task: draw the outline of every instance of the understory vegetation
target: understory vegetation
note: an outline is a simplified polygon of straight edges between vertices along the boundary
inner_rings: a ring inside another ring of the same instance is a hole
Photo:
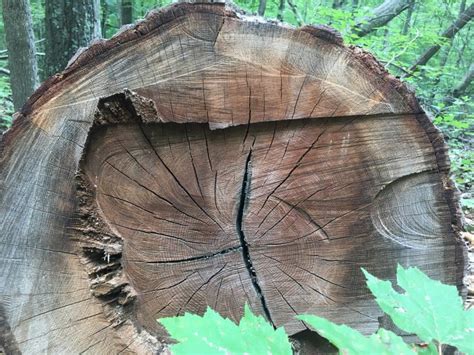
[[[425,110],[431,114],[436,124],[442,131],[450,148],[450,154],[455,182],[462,193],[462,206],[469,215],[474,209],[474,200],[472,196],[474,148],[472,85],[474,49],[472,39],[474,27],[469,18],[464,26],[450,38],[445,37],[446,33],[459,17],[473,5],[466,0],[318,0],[235,0],[236,5],[251,14],[259,14],[269,19],[276,19],[295,26],[310,24],[326,24],[340,31],[346,44],[359,46],[374,54],[387,70],[414,89]],[[101,0],[99,12],[102,37],[109,38],[117,32],[122,24],[142,18],[152,9],[168,5],[171,0]],[[7,129],[12,123],[13,107],[3,20],[0,20],[0,131]],[[35,38],[39,80],[46,80],[45,59],[45,3],[49,0],[29,0]],[[373,25],[374,19],[384,18],[380,11],[389,6],[398,6],[396,15],[383,24]],[[435,52],[426,62],[420,61],[427,50],[434,48]]]
[[[339,325],[314,315],[300,315],[296,317],[303,321],[338,348],[341,354],[349,355],[370,354],[402,355],[416,354],[431,355],[442,354],[447,345],[454,347],[466,355],[474,354],[474,309],[464,310],[462,298],[458,296],[456,287],[443,284],[431,279],[417,268],[405,268],[397,266],[397,289],[403,289],[402,293],[397,292],[389,281],[383,281],[363,270],[367,280],[367,285],[379,306],[391,319],[396,326],[408,334],[416,334],[420,342],[413,344],[407,344],[402,337],[389,330],[381,328],[374,334],[366,336],[345,325]],[[275,329],[260,316],[255,316],[246,304],[244,315],[238,326],[209,308],[202,317],[197,315],[187,313],[183,316],[165,318],[158,320],[178,343],[170,347],[174,355],[198,353],[203,354],[263,354],[292,355],[292,346],[282,327]]]

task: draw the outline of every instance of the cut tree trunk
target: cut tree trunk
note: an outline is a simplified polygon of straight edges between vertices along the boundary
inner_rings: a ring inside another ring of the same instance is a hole
[[[365,285],[361,267],[381,278],[393,280],[397,263],[420,268],[430,276],[461,288],[466,261],[460,236],[460,214],[443,139],[406,87],[382,68],[371,55],[358,48],[345,47],[337,33],[326,27],[289,28],[245,17],[223,4],[179,4],[154,13],[110,40],[97,43],[81,54],[63,73],[48,80],[30,99],[2,141],[1,197],[0,294],[4,320],[0,325],[10,346],[25,353],[152,353],[165,350],[169,339],[155,319],[191,312],[202,313],[208,306],[238,322],[246,303],[273,324],[306,344],[317,338],[294,315],[308,312],[353,326],[367,334],[386,323]]]

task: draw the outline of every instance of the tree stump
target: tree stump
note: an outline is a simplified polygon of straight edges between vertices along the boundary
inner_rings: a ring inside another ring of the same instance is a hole
[[[356,47],[346,47],[337,33],[326,27],[291,28],[244,15],[224,4],[180,4],[150,14],[147,18],[107,41],[97,42],[76,57],[65,71],[49,79],[29,100],[2,142],[1,295],[0,333],[6,352],[42,353],[154,353],[165,350],[170,340],[155,319],[191,312],[202,313],[208,305],[236,322],[242,315],[244,303],[295,338],[312,339],[305,324],[295,319],[295,314],[316,314],[370,333],[386,322],[365,286],[361,266],[382,279],[394,279],[396,264],[418,267],[432,277],[461,288],[465,264],[464,248],[459,236],[460,216],[455,190],[449,176],[449,163],[441,134],[435,128],[406,87],[382,68],[371,55]]]

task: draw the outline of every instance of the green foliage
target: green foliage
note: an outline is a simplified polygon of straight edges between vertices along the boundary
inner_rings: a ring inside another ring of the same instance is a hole
[[[403,269],[400,265],[397,269],[397,284],[406,292],[400,293],[394,290],[390,282],[380,280],[363,270],[367,280],[367,285],[376,298],[376,301],[383,311],[390,316],[395,325],[407,332],[416,334],[422,340],[427,343],[435,341],[439,344],[446,344],[454,346],[466,354],[474,354],[474,310],[464,311],[462,299],[458,295],[456,287],[445,285],[437,281],[433,280],[416,268]]]
[[[269,354],[282,355],[291,354],[291,347],[283,328],[274,329],[263,317],[255,316],[246,304],[243,318],[238,325],[223,317],[208,307],[203,317],[187,313],[181,317],[171,317],[158,320],[165,327],[172,337],[180,343],[170,346],[174,355],[185,354],[241,354],[245,353],[250,355]]]
[[[327,339],[339,349],[340,353],[348,355],[370,354],[391,355],[389,354],[411,355],[416,354],[416,350],[405,343],[402,338],[391,332],[381,328],[376,334],[366,337],[359,332],[345,325],[337,325],[323,318],[312,315],[302,315],[297,317],[318,331],[319,334]]]
[[[396,355],[428,355],[441,354],[442,345],[451,345],[466,354],[474,354],[474,310],[464,310],[462,300],[459,296],[456,288],[431,279],[417,268],[405,268],[397,266],[397,282],[403,293],[396,292],[390,282],[380,280],[363,269],[370,290],[376,298],[376,302],[400,329],[416,335],[426,344],[422,345],[409,345],[399,336],[385,329],[380,329],[374,334],[366,336],[345,325],[337,325],[325,319],[312,315],[300,315],[296,317],[309,325],[338,348],[341,354],[350,355],[367,354]],[[174,354],[204,353],[209,354],[291,354],[291,347],[282,327],[275,330],[262,317],[254,316],[246,304],[244,315],[238,326],[228,319],[223,318],[209,307],[203,317],[186,313],[184,316],[167,318],[159,320],[178,343],[170,348]]]

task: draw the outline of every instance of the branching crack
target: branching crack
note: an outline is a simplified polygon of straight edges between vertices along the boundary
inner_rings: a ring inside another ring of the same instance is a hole
[[[159,264],[170,264],[188,262],[202,260],[206,260],[210,258],[234,252],[242,249],[242,246],[238,246],[230,247],[220,251],[192,257],[181,259],[170,260],[160,261],[154,261],[132,260],[128,260],[129,262],[136,263]]]
[[[237,217],[236,225],[242,249],[242,253],[246,267],[249,273],[250,278],[258,296],[260,299],[265,316],[270,323],[275,327],[274,323],[272,319],[264,296],[257,277],[255,269],[250,258],[249,247],[244,234],[242,225],[243,219],[243,215],[247,199],[248,193],[250,191],[251,169],[251,159],[252,151],[251,149],[247,157],[243,179],[240,200]]]

